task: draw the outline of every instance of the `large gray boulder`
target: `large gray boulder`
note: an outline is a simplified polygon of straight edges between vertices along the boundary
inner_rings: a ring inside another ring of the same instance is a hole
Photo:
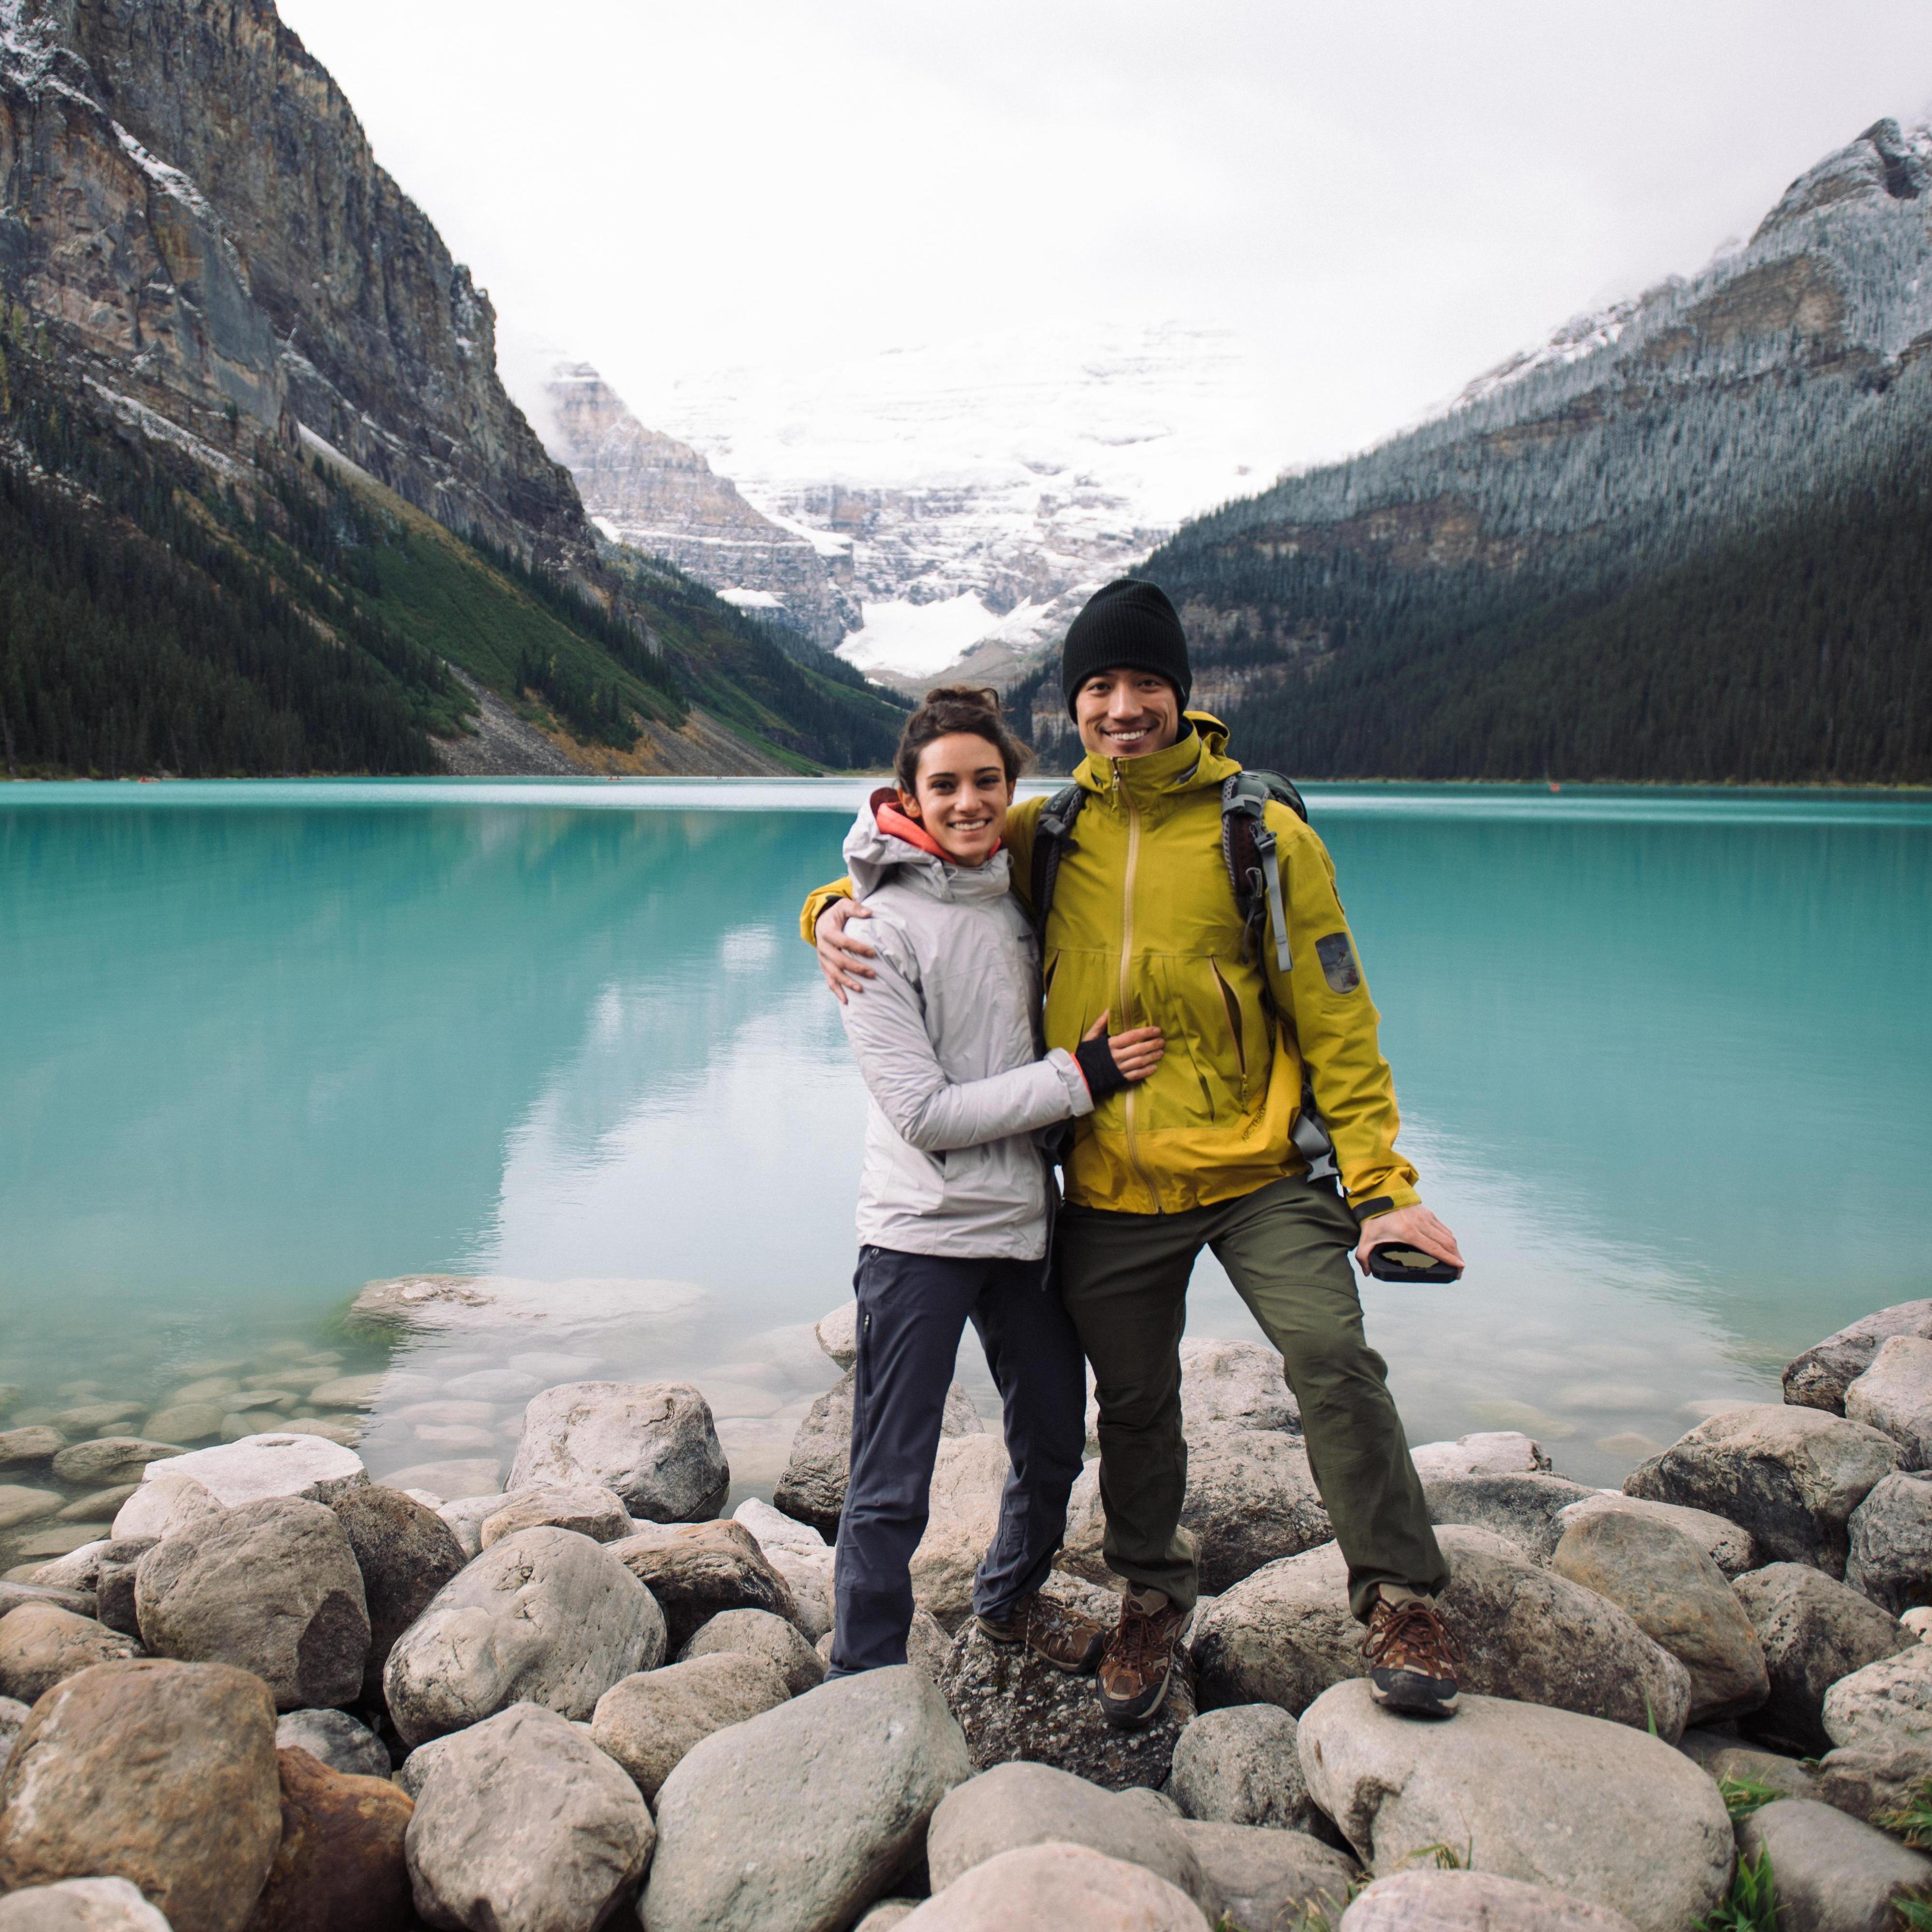
[[[1900,1468],[1910,1471],[1932,1468],[1932,1339],[1898,1334],[1882,1341],[1868,1367],[1846,1387],[1844,1413],[1848,1420],[1878,1428],[1900,1446]]]
[[[14,1892],[0,1899],[0,1932],[171,1932],[167,1921],[130,1881],[118,1877],[67,1880],[54,1885]]]
[[[615,1492],[632,1516],[659,1523],[698,1520],[716,1516],[728,1492],[730,1472],[702,1392],[686,1382],[578,1382],[547,1389],[530,1401],[507,1487],[512,1491],[546,1485],[600,1486]]]
[[[1877,1430],[1808,1407],[1760,1404],[1742,1406],[1713,1415],[1631,1474],[1623,1486],[1629,1494],[1709,1510],[1737,1522],[1750,1532],[1760,1553],[1771,1560],[1808,1562],[1835,1576],[1843,1576],[1847,1552],[1849,1517],[1872,1488],[1896,1466],[1900,1451],[1890,1438]]]
[[[1729,1582],[1703,1550],[1672,1524],[1620,1512],[1598,1512],[1573,1520],[1550,1560],[1555,1573],[1606,1597],[1625,1610],[1640,1630],[1683,1663],[1690,1676],[1690,1722],[1694,1724],[1755,1709],[1765,1702],[1770,1687],[1764,1651],[1750,1620]]]
[[[1738,1828],[1739,1852],[1751,1858],[1767,1856],[1774,1881],[1780,1932],[1893,1932],[1897,1900],[1932,1885],[1932,1861],[1883,1832],[1825,1803],[1804,1798],[1782,1798],[1754,1811]]]
[[[1684,1664],[1651,1639],[1616,1603],[1521,1556],[1516,1546],[1474,1526],[1448,1526],[1438,1535],[1453,1576],[1438,1601],[1444,1622],[1464,1654],[1458,1682],[1472,1692],[1550,1706],[1646,1730],[1670,1742],[1682,1736],[1690,1706],[1690,1680]]]
[[[1515,1545],[1527,1558],[1546,1563],[1563,1532],[1560,1515],[1567,1507],[1588,1501],[1596,1493],[1582,1485],[1548,1474],[1475,1474],[1425,1481],[1424,1492],[1432,1522],[1438,1526],[1463,1526],[1484,1529]]]
[[[116,1538],[166,1535],[178,1522],[275,1498],[292,1498],[327,1503],[368,1480],[366,1469],[353,1450],[319,1436],[292,1431],[256,1436],[148,1462],[139,1472],[140,1488],[118,1511],[113,1521]]]
[[[1188,1895],[1144,1868],[1073,1844],[1054,1843],[1024,1846],[986,1861],[897,1922],[902,1932],[1064,1932],[1076,1926],[1082,1932],[1206,1932],[1208,1920]]]
[[[141,1653],[141,1646],[98,1622],[48,1604],[28,1603],[0,1616],[0,1696],[31,1706],[55,1684],[96,1664],[130,1658]]]
[[[1846,1583],[1895,1616],[1915,1606],[1932,1604],[1932,1475],[1893,1474],[1876,1484],[1850,1518]]]
[[[1414,1446],[1411,1452],[1412,1462],[1423,1482],[1470,1476],[1547,1474],[1552,1470],[1552,1460],[1540,1444],[1519,1431],[1476,1432],[1454,1439]]]
[[[771,1612],[744,1607],[724,1611],[704,1623],[679,1652],[680,1662],[712,1654],[742,1654],[760,1659],[777,1672],[790,1695],[800,1695],[824,1682],[827,1666],[796,1625]]]
[[[1360,1648],[1364,1630],[1350,1612],[1346,1564],[1333,1542],[1266,1566],[1216,1598],[1196,1618],[1190,1646],[1197,1673],[1196,1695],[1201,1707],[1272,1703],[1297,1716],[1325,1689],[1348,1678],[1366,1676],[1369,1666]]]
[[[1298,1758],[1296,1719],[1274,1704],[1254,1704],[1226,1707],[1200,1714],[1186,1725],[1176,1742],[1166,1790],[1190,1820],[1301,1832],[1312,1829],[1315,1814]]]
[[[934,1816],[927,1840],[927,1857],[934,1890],[941,1892],[979,1864],[1022,1846],[1061,1841],[1085,1846],[1106,1856],[1143,1867],[1190,1895],[1207,1913],[1218,1917],[1220,1905],[1178,1819],[1057,1768],[1040,1764],[1015,1762],[1000,1766],[950,1791]]]
[[[1195,1714],[1190,1668],[1184,1657],[1178,1660],[1161,1709],[1148,1724],[1134,1730],[1111,1727],[1101,1715],[1091,1677],[1072,1676],[1054,1667],[1024,1646],[998,1646],[970,1621],[963,1625],[939,1674],[938,1685],[966,1738],[975,1766],[982,1769],[1021,1759],[1053,1766],[1109,1790],[1160,1786],[1168,1774],[1178,1740]]]
[[[1274,1348],[1252,1341],[1196,1337],[1183,1340],[1180,1350],[1184,1426],[1190,1436],[1204,1425],[1225,1424],[1250,1430],[1300,1430],[1299,1404],[1286,1384],[1282,1356]]]
[[[136,1885],[178,1932],[241,1932],[270,1870],[282,1831],[273,1700],[260,1678],[226,1665],[138,1660],[98,1665],[58,1685],[36,1705],[0,1780],[0,1892],[51,1885],[70,1878],[121,1877]]]
[[[692,1659],[627,1677],[603,1693],[591,1720],[591,1741],[627,1772],[647,1800],[654,1800],[664,1780],[694,1746],[713,1732],[747,1720],[787,1701],[789,1693],[784,1678],[762,1658],[728,1652]]]
[[[422,1614],[440,1590],[462,1569],[466,1559],[455,1534],[435,1512],[397,1489],[366,1483],[350,1486],[332,1499],[328,1505],[347,1536],[363,1585],[371,1630],[362,1690],[364,1702],[374,1704],[380,1696],[383,1671],[396,1640]]]
[[[1628,1514],[1666,1523],[1690,1538],[1728,1580],[1759,1566],[1760,1559],[1748,1531],[1712,1512],[1628,1496],[1617,1491],[1598,1491],[1558,1511],[1556,1522],[1560,1535],[1586,1516],[1610,1512]]]
[[[1011,1468],[1001,1436],[972,1433],[940,1439],[929,1490],[928,1526],[911,1559],[910,1569],[915,1604],[928,1611],[948,1633],[956,1630],[970,1612],[974,1576],[997,1530],[1003,1493]]]
[[[622,1678],[662,1661],[666,1645],[664,1618],[652,1597],[604,1546],[566,1530],[542,1526],[517,1533],[482,1553],[440,1592],[419,1619],[394,1644],[384,1676],[384,1695],[398,1732],[410,1744],[476,1724],[517,1702],[538,1703],[568,1718],[588,1718],[601,1695]]]
[[[700,1742],[680,1761],[658,1792],[656,1810],[659,1838],[641,1912],[649,1932],[840,1932],[920,1858],[928,1820],[945,1792],[971,1774],[965,1742],[935,1688],[919,1672],[906,1665],[839,1678]]]
[[[850,1299],[837,1305],[814,1325],[814,1336],[821,1349],[842,1371],[852,1370],[856,1360],[857,1342],[857,1309],[856,1301]]]
[[[848,1484],[856,1374],[849,1366],[838,1383],[818,1398],[796,1428],[786,1467],[773,1492],[773,1504],[784,1515],[812,1526],[828,1538],[835,1537]],[[985,1427],[964,1388],[956,1382],[949,1387],[943,1412],[942,1438],[982,1434]]]
[[[325,1504],[279,1496],[227,1510],[183,1528],[143,1555],[136,1571],[136,1609],[142,1642],[152,1653],[183,1660],[227,1663],[253,1672],[268,1684],[280,1710],[346,1703],[360,1692],[371,1636],[363,1583],[347,1533]]]
[[[656,1834],[648,1808],[628,1777],[569,1723],[548,1709],[520,1702],[444,1742],[422,1787],[404,1840],[416,1910],[430,1925],[474,1932],[590,1932],[608,1923],[632,1894],[650,1857]]]
[[[483,1520],[478,1531],[479,1551],[523,1528],[548,1526],[568,1529],[602,1543],[614,1542],[631,1533],[632,1521],[623,1502],[613,1491],[599,1486],[544,1484],[503,1497],[501,1507]]]
[[[1552,1889],[1487,1872],[1422,1868],[1378,1878],[1358,1894],[1340,1920],[1339,1932],[1633,1932],[1631,1922],[1620,1912]]]
[[[278,1750],[292,1748],[305,1750],[330,1770],[346,1775],[387,1778],[392,1774],[389,1754],[379,1737],[348,1713],[338,1709],[302,1709],[284,1714],[278,1719],[275,1736]]]
[[[734,1510],[731,1519],[753,1536],[766,1559],[785,1581],[796,1604],[797,1628],[812,1644],[831,1630],[834,1619],[834,1552],[819,1531],[810,1525],[787,1516],[760,1498],[747,1498]]]
[[[1835,1332],[1796,1358],[1783,1372],[1784,1402],[1843,1414],[1846,1389],[1870,1366],[1880,1347],[1887,1338],[1900,1334],[1932,1340],[1932,1299],[1898,1304],[1864,1317]]]
[[[673,1526],[640,1523],[632,1534],[606,1546],[613,1556],[651,1592],[664,1614],[669,1648],[675,1653],[706,1622],[724,1611],[744,1609],[762,1610],[795,1622],[797,1609],[787,1586],[749,1534],[728,1519]]]
[[[1754,1737],[1800,1754],[1816,1754],[1829,1748],[1821,1716],[1825,1693],[1838,1679],[1912,1646],[1917,1641],[1887,1612],[1856,1591],[1808,1565],[1780,1562],[1737,1578],[1732,1586],[1766,1655],[1769,1689],[1763,1706],[1745,1720],[1744,1726]]]
[[[1200,1862],[1206,1890],[1220,1901],[1225,1916],[1220,1924],[1250,1928],[1302,1929],[1310,1921],[1331,1922],[1344,1907],[1362,1874],[1354,1858],[1304,1832],[1221,1822],[1183,1820],[1180,1831]]]
[[[1302,1716],[1299,1750],[1312,1795],[1378,1878],[1450,1846],[1466,1866],[1551,1888],[1623,1913],[1640,1932],[1676,1932],[1717,1908],[1729,1890],[1733,1850],[1731,1822],[1715,1784],[1691,1761],[1642,1730],[1538,1705],[1466,1695],[1453,1722],[1424,1725],[1378,1709],[1365,1683],[1355,1681],[1328,1690]]]
[[[1824,1695],[1822,1715],[1824,1730],[1832,1746],[1885,1756],[1906,1755],[1920,1759],[1932,1772],[1932,1646],[1916,1644],[1894,1656],[1867,1665],[1833,1683]]]
[[[1304,1444],[1298,1434],[1220,1421],[1190,1425],[1187,1435],[1188,1465],[1181,1522],[1194,1540],[1202,1590],[1216,1595],[1270,1562],[1297,1555],[1331,1540],[1333,1531],[1315,1484]],[[1098,1583],[1112,1579],[1102,1553],[1106,1526],[1099,1491],[1099,1463],[1090,1462],[1073,1486],[1060,1564],[1074,1574]]]

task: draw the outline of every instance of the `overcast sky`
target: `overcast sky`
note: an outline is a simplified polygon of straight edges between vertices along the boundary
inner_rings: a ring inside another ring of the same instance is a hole
[[[596,362],[640,407],[677,375],[748,359],[783,370],[1046,318],[1078,323],[1190,320],[1240,330],[1258,351],[1256,402],[1288,462],[1341,452],[1384,434],[1577,310],[1698,266],[1728,236],[1746,235],[1796,174],[1885,114],[1911,118],[1932,104],[1932,4],[1927,0],[1635,0],[1587,8],[1498,0],[1379,0],[1371,7],[1185,0],[280,0],[282,13],[346,90],[384,163],[490,292],[504,326],[548,336]]]

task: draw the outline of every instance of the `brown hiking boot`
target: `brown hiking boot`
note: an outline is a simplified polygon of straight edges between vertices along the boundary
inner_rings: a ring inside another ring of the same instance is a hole
[[[1459,1698],[1456,1669],[1461,1656],[1432,1602],[1419,1596],[1396,1604],[1378,1598],[1360,1648],[1370,1661],[1371,1695],[1376,1703],[1400,1714],[1445,1718],[1454,1714]]]
[[[994,1643],[1008,1647],[1022,1644],[1054,1667],[1072,1674],[1086,1674],[1095,1667],[1107,1636],[1102,1624],[1072,1607],[1034,1592],[1020,1598],[1004,1618],[976,1617],[977,1626]]]
[[[1189,1613],[1168,1600],[1152,1612],[1139,1608],[1132,1592],[1124,1599],[1119,1622],[1107,1641],[1098,1670],[1097,1691],[1102,1716],[1111,1726],[1134,1729],[1148,1723],[1157,1714],[1166,1696],[1174,1667],[1174,1642]]]

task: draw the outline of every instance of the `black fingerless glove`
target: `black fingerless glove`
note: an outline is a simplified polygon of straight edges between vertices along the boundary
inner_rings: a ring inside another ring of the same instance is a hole
[[[1114,1060],[1108,1040],[1102,1038],[1082,1041],[1075,1050],[1075,1055],[1088,1085],[1095,1105],[1130,1084],[1120,1072]]]

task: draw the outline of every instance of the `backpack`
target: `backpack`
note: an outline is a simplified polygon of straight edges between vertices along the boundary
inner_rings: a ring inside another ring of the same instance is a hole
[[[1292,967],[1276,837],[1265,826],[1265,807],[1270,801],[1285,806],[1306,824],[1309,814],[1298,790],[1288,778],[1269,770],[1244,769],[1226,778],[1221,788],[1222,851],[1243,927],[1244,950],[1258,958],[1265,924],[1280,971],[1286,974]],[[1036,823],[1030,882],[1034,930],[1044,957],[1047,924],[1059,867],[1066,851],[1075,844],[1074,829],[1087,794],[1076,782],[1052,795]],[[1316,1110],[1311,1086],[1304,1080],[1301,1108],[1291,1137],[1310,1166],[1310,1179],[1336,1177],[1333,1142]]]

